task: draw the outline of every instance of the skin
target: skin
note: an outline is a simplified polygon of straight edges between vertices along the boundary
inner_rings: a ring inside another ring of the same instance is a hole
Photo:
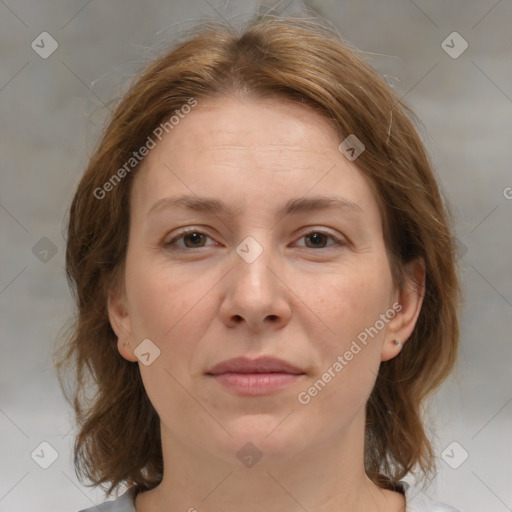
[[[145,339],[150,339],[161,353],[148,367],[138,362],[146,391],[160,417],[165,471],[161,485],[136,497],[136,512],[177,510],[294,512],[302,508],[321,512],[398,511],[406,509],[402,494],[377,488],[364,474],[364,410],[381,363],[399,355],[401,347],[392,342],[397,339],[404,343],[412,332],[422,304],[421,285],[426,277],[422,260],[409,264],[410,279],[402,291],[394,288],[383,237],[381,215],[369,185],[355,162],[349,162],[338,149],[339,137],[328,121],[307,107],[281,99],[219,97],[203,100],[151,151],[134,180],[131,201],[131,219],[124,286],[111,292],[108,308],[121,356],[136,363],[135,348]],[[215,363],[241,355],[253,357],[274,355],[297,365],[305,373],[292,385],[266,396],[238,396],[205,374]],[[370,327],[397,302],[403,307],[306,406],[296,398],[318,380],[365,328]],[[182,194],[220,199],[235,211],[232,216],[161,206],[148,213],[158,200]],[[360,210],[326,208],[278,216],[276,212],[291,198],[334,195],[354,202]],[[247,236],[252,236],[264,251],[253,263],[247,263],[235,250]],[[249,469],[237,457],[237,452],[250,441],[263,456]],[[178,239],[173,246],[164,245],[179,236],[185,226],[207,235]],[[305,236],[312,231],[326,232],[326,236]]]

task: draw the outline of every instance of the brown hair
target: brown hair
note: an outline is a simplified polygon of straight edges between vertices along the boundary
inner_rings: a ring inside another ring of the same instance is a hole
[[[130,216],[130,186],[138,166],[113,183],[112,176],[146,143],[151,132],[189,101],[230,94],[261,97],[278,96],[310,106],[330,120],[342,139],[354,133],[367,147],[355,162],[374,190],[383,218],[383,228],[394,284],[403,287],[405,264],[418,257],[424,257],[427,277],[422,308],[415,329],[399,356],[381,364],[375,387],[367,403],[365,462],[367,475],[382,488],[393,488],[393,483],[418,468],[424,477],[435,471],[435,457],[422,420],[423,401],[448,376],[455,362],[459,336],[458,309],[460,295],[454,245],[447,211],[439,192],[432,167],[412,120],[416,119],[410,109],[335,31],[318,20],[267,18],[253,20],[240,32],[220,22],[203,23],[199,29],[151,64],[120,101],[79,185],[70,208],[66,260],[67,275],[77,304],[77,316],[58,364],[62,384],[64,367],[73,369],[75,386],[71,394],[79,428],[75,443],[75,466],[78,474],[98,485],[107,485],[109,494],[122,483],[135,483],[142,490],[153,489],[161,480],[163,471],[159,419],[146,394],[137,365],[120,357],[107,312],[108,293],[114,286],[122,286]],[[110,179],[111,186],[98,199],[99,191]]]

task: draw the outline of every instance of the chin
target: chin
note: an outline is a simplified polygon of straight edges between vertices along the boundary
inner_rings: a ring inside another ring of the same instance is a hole
[[[228,462],[233,462],[233,454],[241,462],[259,459],[256,463],[260,467],[270,464],[282,463],[291,458],[299,451],[304,440],[304,432],[297,431],[294,436],[294,428],[290,418],[284,419],[287,415],[282,413],[278,415],[264,414],[250,414],[242,415],[230,422],[223,423],[233,437],[223,436],[223,442],[214,445],[221,451],[220,456]]]

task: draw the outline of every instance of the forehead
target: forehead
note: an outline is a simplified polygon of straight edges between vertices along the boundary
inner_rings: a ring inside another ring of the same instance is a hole
[[[148,155],[136,176],[133,197],[134,207],[147,209],[149,204],[170,195],[185,194],[220,198],[239,210],[253,197],[261,208],[287,202],[291,199],[310,194],[315,196],[324,195],[333,196],[333,192],[339,192],[346,199],[358,204],[368,214],[375,213],[376,204],[367,181],[354,162],[349,162],[339,150],[339,136],[330,121],[309,107],[283,99],[243,99],[226,97],[203,100],[174,127]]]
[[[201,100],[193,111],[180,122],[181,129],[174,130],[174,144],[197,148],[202,147],[206,149],[213,145],[231,147],[252,147],[256,150],[264,149],[269,152],[278,151],[283,148],[293,147],[299,150],[320,152],[324,148],[336,143],[338,137],[330,121],[309,107],[284,98],[239,98],[223,96]],[[312,140],[313,132],[322,132],[321,140]]]

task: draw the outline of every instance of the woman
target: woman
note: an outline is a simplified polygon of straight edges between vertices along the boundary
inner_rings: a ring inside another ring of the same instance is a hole
[[[435,457],[421,418],[421,406],[454,367],[459,336],[458,315],[459,288],[451,229],[428,157],[409,116],[411,111],[335,32],[314,21],[271,19],[253,21],[241,34],[226,26],[211,22],[152,64],[121,100],[78,188],[70,211],[66,268],[77,300],[78,316],[61,366],[72,364],[78,385],[73,398],[79,429],[75,447],[77,473],[111,492],[129,487],[122,496],[101,508],[109,511],[229,510],[381,512],[455,510],[433,501],[402,480],[410,472],[429,479],[435,472]]]

